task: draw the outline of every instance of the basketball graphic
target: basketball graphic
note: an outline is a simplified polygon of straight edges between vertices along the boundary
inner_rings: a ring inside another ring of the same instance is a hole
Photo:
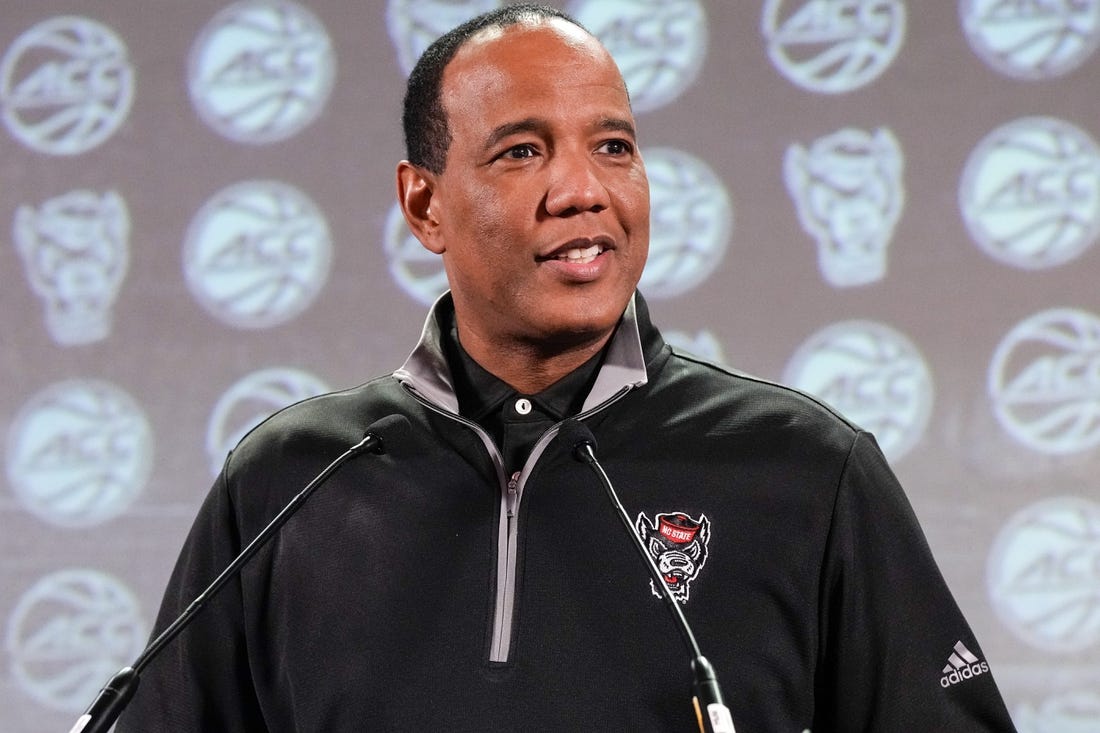
[[[243,329],[268,328],[293,319],[307,308],[322,289],[329,274],[332,246],[327,223],[315,204],[297,189],[276,181],[252,181],[231,186],[212,197],[195,216],[188,231],[184,249],[184,270],[191,292],[206,310],[227,324]]]
[[[1013,516],[998,534],[987,563],[987,585],[990,601],[1001,621],[1021,640],[1043,651],[1073,653],[1090,648],[1100,641],[1100,503],[1076,497],[1060,497],[1041,501],[1026,507]]]
[[[317,118],[325,106],[335,78],[335,59],[327,32],[316,17],[304,7],[287,0],[245,0],[226,7],[211,20],[195,42],[189,58],[189,88],[193,104],[202,120],[221,135],[240,143],[261,144],[276,142],[293,136]]]
[[[808,91],[830,94],[849,92],[871,83],[889,67],[899,52],[905,35],[906,9],[902,0],[859,0],[843,3],[814,0],[767,0],[763,7],[762,30],[773,65],[789,80]]]
[[[43,21],[21,35],[8,50],[0,62],[0,105],[5,125],[15,138],[32,150],[50,155],[68,156],[84,153],[103,143],[119,129],[129,114],[134,94],[134,71],[125,45],[113,30],[98,22],[84,17],[62,16]]]
[[[1033,117],[1020,119],[1000,127],[987,135],[971,153],[966,163],[959,187],[959,202],[964,221],[972,239],[985,253],[1004,264],[1027,270],[1036,270],[1058,266],[1074,260],[1100,238],[1100,147],[1082,130],[1058,119]]]
[[[148,630],[135,597],[129,589],[112,576],[95,570],[71,569],[53,573],[40,579],[18,599],[7,622],[6,645],[12,678],[20,689],[43,705],[55,710],[75,713],[84,709],[108,679],[124,665],[133,661],[144,647]]]
[[[638,288],[649,298],[669,298],[684,294],[703,282],[722,263],[733,227],[733,211],[725,186],[707,165],[690,154],[670,148],[655,148],[646,150],[646,165],[651,194],[650,239],[649,257]]]
[[[87,527],[102,523],[124,512],[145,487],[152,465],[153,437],[150,425],[138,404],[118,387],[101,380],[81,379],[57,383],[37,393],[25,404],[12,423],[7,442],[7,474],[16,495],[26,509],[44,521],[60,527]]]

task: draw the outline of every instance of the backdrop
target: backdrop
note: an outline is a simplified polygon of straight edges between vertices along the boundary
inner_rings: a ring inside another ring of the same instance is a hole
[[[1100,1],[844,0],[562,0],[612,50],[630,86],[652,189],[652,257],[641,286],[669,339],[700,354],[816,393],[876,434],[904,483],[950,584],[975,628],[1021,732],[1100,730],[1100,148]],[[65,730],[108,677],[140,652],[183,537],[228,448],[259,419],[295,399],[364,381],[398,366],[416,341],[428,303],[443,289],[442,267],[409,236],[394,204],[394,165],[403,155],[398,114],[406,75],[421,50],[448,27],[499,3],[492,0],[351,0],[283,1],[41,0],[6,4],[0,19],[0,423],[4,470],[0,492],[1,729],[13,733]],[[957,663],[946,649],[940,683],[951,684]]]

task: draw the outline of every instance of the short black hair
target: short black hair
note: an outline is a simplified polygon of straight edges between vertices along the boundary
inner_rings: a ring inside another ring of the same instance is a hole
[[[520,3],[489,11],[458,26],[434,41],[419,58],[408,79],[403,109],[403,123],[407,161],[437,174],[443,171],[451,137],[441,97],[442,76],[446,67],[461,47],[475,34],[489,27],[505,28],[515,24],[556,18],[564,20],[588,32],[581,24],[565,12],[546,5],[530,3]]]

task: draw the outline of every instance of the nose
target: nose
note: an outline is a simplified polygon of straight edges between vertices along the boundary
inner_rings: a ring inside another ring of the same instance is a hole
[[[610,195],[599,175],[596,161],[589,155],[582,153],[559,154],[552,163],[551,176],[546,198],[546,209],[551,216],[568,216],[583,212],[597,212],[610,207]]]

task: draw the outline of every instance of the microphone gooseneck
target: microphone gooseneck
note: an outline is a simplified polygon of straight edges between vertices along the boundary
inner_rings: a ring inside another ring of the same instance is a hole
[[[390,415],[375,422],[368,429],[362,440],[349,448],[330,463],[296,495],[285,506],[191,604],[143,650],[133,665],[124,667],[111,678],[85,712],[76,722],[68,733],[107,733],[132,698],[139,684],[141,672],[191,621],[205,606],[206,602],[218,593],[225,584],[239,573],[244,565],[266,544],[304,503],[316,489],[349,459],[366,452],[378,455],[385,453],[385,447],[378,433],[387,433],[408,420],[404,416]]]
[[[728,708],[724,702],[715,671],[709,661],[703,656],[689,624],[655,562],[638,535],[611,482],[595,455],[596,440],[591,430],[575,418],[564,421],[559,430],[559,437],[568,444],[575,459],[588,465],[598,477],[636,549],[641,556],[661,595],[677,623],[692,657],[691,666],[693,674],[693,703],[701,733],[735,733],[734,725]]]

